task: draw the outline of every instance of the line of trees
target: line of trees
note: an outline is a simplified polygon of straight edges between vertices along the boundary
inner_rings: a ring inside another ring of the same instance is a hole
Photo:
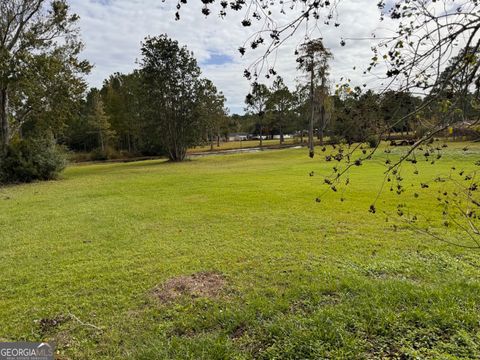
[[[96,158],[108,158],[112,152],[122,152],[130,154],[157,155],[166,155],[171,161],[182,161],[185,157],[188,148],[209,142],[213,143],[219,136],[222,127],[227,121],[227,111],[225,107],[225,98],[209,79],[201,78],[201,72],[193,55],[186,47],[180,47],[176,41],[163,35],[147,38],[141,47],[142,57],[139,69],[129,74],[114,74],[105,81],[102,88],[90,90],[79,114],[69,123],[64,142],[74,151],[93,152]]]
[[[480,116],[480,108],[474,90],[464,86],[465,80],[479,61],[477,52],[469,48],[452,58],[442,74],[442,87],[434,87],[426,97],[415,96],[410,91],[390,89],[379,93],[359,87],[351,88],[347,85],[337,85],[335,91],[331,91],[328,79],[328,63],[332,56],[329,50],[324,47],[320,38],[301,45],[298,59],[300,71],[305,75],[298,83],[293,92],[286,86],[280,76],[275,79],[271,87],[255,82],[250,93],[245,100],[248,112],[245,118],[243,130],[252,131],[257,134],[271,136],[279,133],[282,143],[284,130],[297,133],[302,137],[307,132],[310,157],[314,155],[314,132],[322,146],[325,134],[329,135],[329,141],[334,143],[343,142],[349,143],[368,142],[373,146],[383,139],[388,139],[394,134],[408,135],[418,138],[422,137],[433,128],[447,124],[454,124],[458,127],[468,127]],[[456,76],[450,77],[451,67],[458,63],[462,59],[467,59],[468,63]],[[480,137],[480,129],[470,128],[469,132],[472,137]]]
[[[345,87],[339,87],[330,95],[321,84],[313,89],[313,101],[310,97],[309,85],[297,85],[293,91],[286,87],[279,76],[270,88],[263,84],[255,83],[246,99],[248,113],[242,116],[234,115],[233,119],[237,130],[270,138],[279,134],[281,144],[285,133],[294,133],[301,138],[302,143],[307,139],[307,135],[313,130],[318,143],[323,145],[325,135],[330,143],[378,142],[381,137],[385,140],[397,136],[420,137],[434,125],[443,122],[451,122],[451,117],[461,118],[467,124],[478,117],[479,111],[476,107],[471,93],[462,98],[462,102],[454,102],[451,98],[453,94],[446,94],[439,97],[435,94],[422,98],[408,92],[390,90],[383,93],[377,93],[371,90],[362,91],[359,87],[352,89]],[[445,110],[454,105],[455,110]],[[462,122],[454,121],[459,127]],[[313,121],[310,129],[310,122],[311,117]],[[430,100],[435,95],[435,101]],[[421,112],[416,110],[422,108]]]
[[[349,143],[366,141],[369,135],[373,135],[384,125],[392,124],[391,133],[405,133],[419,130],[420,123],[417,116],[406,117],[402,122],[394,124],[398,116],[407,115],[422,103],[422,99],[409,93],[390,91],[380,94],[371,91],[361,92],[360,88],[352,89],[340,89],[332,94],[328,94],[323,86],[315,87],[313,91],[313,100],[311,100],[309,86],[297,85],[294,91],[285,86],[281,77],[278,77],[270,88],[263,84],[254,83],[251,93],[246,97],[247,112],[244,116],[234,115],[239,131],[246,132],[271,138],[275,135],[280,135],[280,142],[283,142],[283,135],[287,133],[294,133],[306,140],[310,129],[310,120],[313,116],[312,130],[319,144],[323,144],[325,135],[334,143],[344,141]]]

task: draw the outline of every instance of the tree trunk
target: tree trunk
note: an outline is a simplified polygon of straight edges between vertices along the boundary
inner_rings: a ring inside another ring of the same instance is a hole
[[[314,158],[314,73],[313,58],[312,60],[311,69],[310,90],[311,115],[309,127],[309,154],[310,158]]]
[[[319,134],[320,146],[324,146],[324,128],[326,127],[325,116],[325,108],[323,105],[321,108],[321,119],[319,129]]]
[[[264,127],[260,126],[260,147],[263,147],[263,128]]]
[[[180,162],[184,160],[185,160],[187,149],[182,147],[178,146],[175,144],[169,151],[169,157],[170,161],[176,162]]]
[[[187,148],[186,150],[186,148],[182,148],[180,151],[180,155],[178,161],[184,161],[186,157]]]
[[[99,138],[102,152],[106,151],[105,150],[104,139],[102,131],[100,130],[99,134]]]
[[[284,142],[284,136],[282,127],[280,125],[280,144],[281,146]]]
[[[6,88],[0,90],[0,115],[1,137],[1,145],[2,151],[5,151],[9,143],[10,137],[10,132],[8,120],[8,93]]]

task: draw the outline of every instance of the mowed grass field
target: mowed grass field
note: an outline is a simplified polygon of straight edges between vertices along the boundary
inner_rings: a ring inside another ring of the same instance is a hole
[[[319,204],[315,200],[324,190],[323,178],[334,164],[325,162],[324,155],[309,160],[305,149],[293,149],[224,156],[210,156],[179,163],[156,161],[120,164],[70,166],[59,181],[0,188],[0,341],[56,341],[60,359],[480,359],[480,251],[451,246],[414,231],[381,212],[395,213],[398,201],[408,203],[413,211],[438,214],[436,191],[447,184],[433,184],[426,190],[417,185],[450,172],[450,168],[473,170],[480,155],[480,144],[470,144],[467,153],[461,150],[466,144],[453,144],[435,166],[422,161],[415,176],[409,163],[401,173],[408,191],[399,197],[387,190],[377,203],[377,215],[367,212],[383,181],[385,154],[381,153],[367,165],[352,169],[351,184],[344,194],[328,191]],[[183,280],[199,281],[211,275],[211,292],[191,292]],[[421,195],[415,201],[413,188]],[[392,160],[401,149],[393,149]]]

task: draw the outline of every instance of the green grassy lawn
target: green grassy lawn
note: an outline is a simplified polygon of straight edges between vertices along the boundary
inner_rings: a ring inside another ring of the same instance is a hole
[[[436,184],[420,191],[420,199],[414,202],[413,187],[400,197],[387,191],[377,203],[377,215],[367,212],[382,182],[384,153],[365,166],[354,168],[343,203],[340,193],[328,192],[319,204],[314,200],[325,189],[322,174],[328,174],[333,164],[320,157],[310,160],[303,148],[236,155],[204,157],[181,163],[154,161],[133,163],[71,166],[60,181],[0,188],[0,341],[57,341],[61,359],[374,359],[479,359],[480,355],[480,252],[444,244],[396,223],[394,215],[387,221],[381,210],[394,213],[398,200],[411,204],[412,209],[425,213],[437,211]],[[152,290],[174,277],[212,271],[224,276],[225,285],[216,296],[183,296],[167,302],[160,301]],[[406,169],[403,175],[409,187],[448,172],[452,165],[469,170],[480,156],[480,145],[472,145],[465,154],[458,143],[434,166],[422,162],[419,176]]]

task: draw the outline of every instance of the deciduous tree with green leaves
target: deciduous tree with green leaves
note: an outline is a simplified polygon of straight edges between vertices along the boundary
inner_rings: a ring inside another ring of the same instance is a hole
[[[128,74],[115,73],[106,80],[100,92],[105,107],[105,111],[110,118],[110,124],[117,134],[117,145],[118,149],[125,150],[132,154],[142,148],[142,124],[141,113],[142,81],[140,72],[136,70],[132,73]]]
[[[220,91],[219,93],[213,82],[207,79],[201,79],[199,90],[198,107],[199,115],[202,119],[202,121],[206,126],[206,136],[210,142],[211,150],[213,150],[215,138],[217,142],[217,146],[219,146],[221,129],[225,126],[227,119],[227,112],[225,108],[225,97]]]
[[[268,88],[265,84],[253,83],[251,92],[246,96],[245,103],[247,106],[247,110],[256,115],[258,119],[258,123],[260,143],[260,147],[264,146],[263,145],[263,140],[264,120],[268,102],[270,97],[270,92]]]
[[[110,120],[109,116],[105,112],[104,108],[104,104],[97,90],[93,96],[93,106],[89,115],[89,123],[93,130],[98,140],[100,150],[104,153],[107,147],[112,139],[115,135],[115,131],[111,129]]]
[[[90,70],[90,63],[77,59],[82,47],[77,26],[78,16],[70,13],[67,2],[63,0],[0,0],[0,127],[1,131],[0,145],[4,153],[11,139],[15,136],[21,134],[22,128],[30,121],[29,127],[49,128],[55,133],[62,127],[64,118],[69,115],[69,111],[86,89],[81,76]],[[32,121],[43,121],[34,125]]]
[[[270,95],[267,106],[269,111],[273,119],[274,126],[277,127],[280,134],[280,144],[283,144],[284,140],[284,130],[288,119],[291,118],[290,116],[294,103],[294,97],[288,88],[285,84],[282,77],[278,76],[274,81],[271,87],[270,91]]]
[[[141,69],[144,93],[142,114],[147,122],[147,127],[158,141],[159,145],[168,156],[171,161],[181,161],[185,159],[188,148],[202,143],[205,124],[205,119],[198,114],[198,103],[200,88],[200,76],[201,72],[193,55],[186,47],[179,46],[178,42],[169,38],[165,35],[159,36],[146,38],[142,47],[142,54]]]
[[[328,96],[328,86],[327,88],[329,61],[332,57],[330,50],[324,46],[322,39],[312,39],[301,45],[299,51],[299,55],[297,59],[298,65],[298,69],[305,73],[309,83],[310,99],[310,106],[311,110],[309,128],[309,157],[314,158],[314,126],[316,115],[314,110],[318,107],[320,119],[319,123],[321,143],[323,144],[323,130],[325,127],[325,101]]]

